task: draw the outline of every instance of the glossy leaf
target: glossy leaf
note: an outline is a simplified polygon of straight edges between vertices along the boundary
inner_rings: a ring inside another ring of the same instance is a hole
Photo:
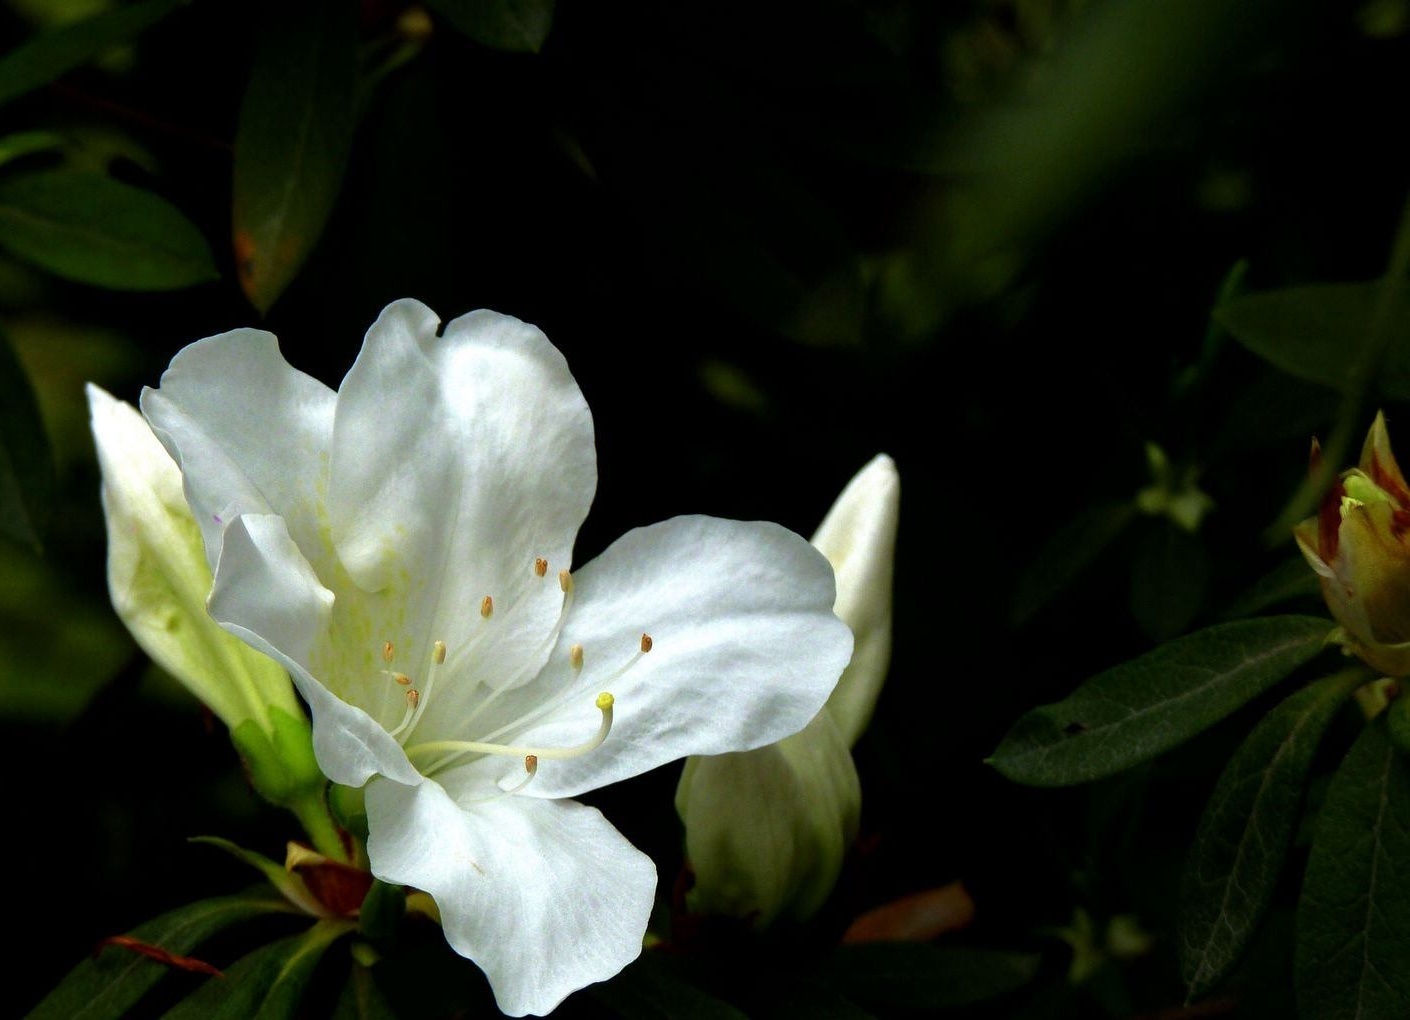
[[[1215,310],[1215,317],[1241,344],[1283,371],[1308,381],[1344,390],[1351,385],[1351,372],[1372,333],[1371,327],[1381,288],[1379,280],[1365,283],[1307,285],[1244,296],[1225,303]],[[1386,396],[1402,399],[1410,397],[1410,344],[1403,342],[1388,349],[1377,380]],[[1392,337],[1410,337],[1410,310],[1402,309],[1400,319],[1390,325]]]
[[[114,947],[78,964],[48,996],[28,1015],[28,1020],[108,1020],[122,1016],[169,971],[167,967],[143,955]],[[187,954],[215,934],[237,923],[262,915],[290,910],[285,902],[271,898],[226,897],[202,901],[174,910],[134,929],[129,935],[174,954]]]
[[[1410,778],[1404,760],[1378,721],[1366,726],[1332,779],[1317,823],[1298,908],[1294,977],[1301,1020],[1364,1020],[1375,1017],[1404,1017],[1410,1009],[1410,854]]]
[[[57,170],[12,177],[0,181],[0,244],[19,258],[72,281],[118,290],[168,290],[182,288],[219,278],[211,253],[203,236],[179,210],[155,194],[98,174]]]
[[[0,105],[46,84],[73,69],[88,63],[110,48],[133,38],[184,4],[187,0],[146,0],[112,9],[101,14],[37,34],[0,59]]]
[[[711,995],[690,982],[670,961],[660,958],[658,954],[647,952],[608,982],[592,986],[591,995],[628,1020],[744,1020],[745,1014],[730,1004]]]
[[[233,226],[236,263],[243,289],[256,308],[265,313],[298,273],[322,234],[340,189],[354,133],[357,86],[357,5],[337,0],[315,0],[293,5],[271,5],[241,109],[235,145]]]
[[[35,396],[27,375],[4,334],[0,332],[0,385],[4,394],[0,402],[0,534],[39,549],[50,514],[54,487],[54,472],[52,455]]]
[[[1024,986],[1035,976],[1041,959],[1036,955],[961,947],[945,947],[924,943],[873,943],[840,948],[832,957],[829,978],[846,995],[865,1005],[910,1009],[941,1009],[968,1005],[992,999]]]
[[[1321,738],[1350,693],[1368,678],[1366,670],[1354,667],[1308,686],[1273,709],[1244,741],[1223,772],[1201,819],[1187,862],[1182,891],[1179,946],[1183,978],[1192,997],[1203,995],[1240,959],[1270,903],[1289,844],[1300,817],[1300,802],[1311,764]]]
[[[324,952],[330,944],[351,928],[347,922],[321,921],[304,933],[268,944],[250,953],[225,970],[223,978],[208,979],[200,988],[165,1015],[166,1020],[282,1020],[299,1016],[300,1000]]]
[[[439,13],[454,27],[485,46],[512,52],[539,52],[552,26],[555,0],[427,0],[427,6]]]
[[[1318,654],[1332,630],[1330,621],[1316,617],[1280,616],[1217,625],[1171,641],[1140,657],[1092,677],[1064,700],[1032,710],[1014,725],[989,760],[1005,777],[1038,787],[1070,785],[1108,776],[1154,757],[1208,728]]]

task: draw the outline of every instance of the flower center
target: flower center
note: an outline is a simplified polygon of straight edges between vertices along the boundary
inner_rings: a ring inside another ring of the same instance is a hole
[[[524,760],[525,776],[515,787],[500,792],[496,797],[519,793],[536,776],[539,760],[566,760],[584,755],[601,746],[611,731],[615,697],[606,689],[594,699],[602,718],[597,732],[584,742],[566,747],[544,747],[497,742],[500,737],[525,730],[562,707],[568,700],[582,696],[579,681],[588,655],[580,643],[568,648],[568,665],[574,676],[556,696],[549,697],[526,713],[473,740],[436,740],[408,743],[429,704],[435,688],[452,652],[442,640],[434,641],[421,686],[413,686],[413,677],[396,669],[397,649],[392,640],[385,640],[380,653],[386,668],[379,671],[404,690],[406,709],[401,722],[389,733],[401,743],[418,771],[428,777],[464,759],[466,755],[520,757]],[[514,689],[544,653],[557,644],[573,602],[573,577],[566,568],[557,574],[563,600],[557,620],[535,655],[528,658],[520,672],[489,692],[460,723],[466,729],[506,691]],[[468,652],[485,637],[496,608],[493,596],[486,594],[478,607],[484,627],[461,648],[453,650],[451,669],[466,663]],[[608,687],[630,670],[653,648],[653,638],[643,632],[633,656],[600,679],[600,687]],[[548,571],[548,561],[540,557],[533,562],[534,576],[544,578]]]

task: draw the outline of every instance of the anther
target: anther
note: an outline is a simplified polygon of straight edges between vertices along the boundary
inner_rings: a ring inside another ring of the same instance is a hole
[[[411,708],[415,709],[419,703],[420,695],[419,691],[414,688],[411,688],[406,691],[406,698]]]
[[[392,676],[396,683],[404,687],[409,686],[411,682],[411,678],[406,674],[398,672],[394,672]]]
[[[486,619],[490,618],[493,612],[494,606],[493,600],[491,596],[485,595],[481,601],[480,610],[480,615]]]
[[[640,651],[643,653],[647,653],[651,651],[653,646],[653,639],[648,633],[642,633],[640,641]]]
[[[569,657],[571,666],[575,670],[581,670],[584,659],[584,650],[582,645],[578,644],[573,644],[569,650]]]
[[[437,666],[445,662],[447,651],[444,641],[436,640],[433,645],[433,661]]]
[[[382,648],[382,657],[384,662],[391,663],[394,657],[394,646],[392,641],[386,640]]]
[[[572,593],[573,588],[573,583],[572,576],[569,570],[565,568],[559,571],[558,578],[561,590],[566,594]]]
[[[539,577],[545,577],[548,567],[548,563],[547,559],[541,557],[534,560],[534,573]]]
[[[524,763],[526,772],[531,776],[535,774],[538,766],[538,756],[534,754],[529,754],[525,756]]]

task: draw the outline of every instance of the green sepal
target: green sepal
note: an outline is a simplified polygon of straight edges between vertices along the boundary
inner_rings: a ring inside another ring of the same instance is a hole
[[[378,880],[373,882],[362,904],[359,914],[359,932],[371,940],[389,939],[395,932],[406,912],[406,893],[403,887]]]
[[[336,820],[344,829],[364,843],[368,839],[369,832],[363,788],[355,788],[333,783],[329,788],[328,801]]]
[[[314,757],[311,729],[306,719],[272,706],[268,710],[269,730],[251,718],[231,730],[231,739],[246,766],[251,784],[262,797],[276,805],[289,807],[321,788],[326,781]]]

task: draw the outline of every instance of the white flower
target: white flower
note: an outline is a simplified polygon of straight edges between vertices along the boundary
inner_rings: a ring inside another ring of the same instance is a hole
[[[816,912],[829,896],[857,830],[861,800],[860,784],[850,751],[871,717],[890,660],[894,555],[899,506],[899,478],[892,458],[879,454],[849,482],[812,539],[836,569],[836,612],[855,634],[854,656],[825,707],[802,731],[769,746],[748,751],[688,759],[677,790],[676,808],[685,826],[687,854],[696,878],[688,900],[693,911],[747,918],[762,928],[783,914],[803,921]]]
[[[683,756],[763,746],[801,728],[821,707],[851,654],[850,634],[832,612],[835,584],[827,561],[799,537],[775,525],[687,516],[630,532],[581,570],[569,573],[573,541],[596,488],[592,419],[564,360],[536,328],[489,311],[476,311],[444,326],[423,304],[403,300],[384,309],[337,394],[286,364],[272,334],[240,329],[183,349],[141,408],[179,465],[215,576],[208,611],[223,627],[286,664],[312,711],[318,762],[334,782],[365,787],[371,869],[380,879],[421,888],[435,897],[450,944],[486,971],[500,1007],[510,1014],[546,1013],[576,988],[610,977],[637,956],[654,895],[655,867],[595,810],[566,799]]]

